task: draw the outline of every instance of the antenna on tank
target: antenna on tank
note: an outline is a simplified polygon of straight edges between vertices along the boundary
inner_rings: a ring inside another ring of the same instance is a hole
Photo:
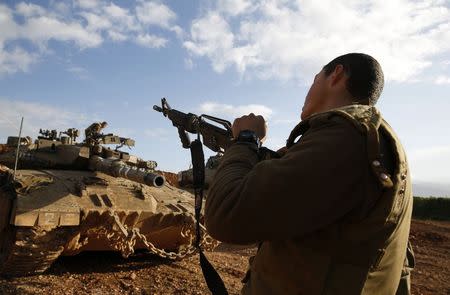
[[[15,161],[14,172],[13,177],[13,181],[15,181],[16,172],[17,168],[18,161],[19,151],[21,140],[21,136],[23,124],[24,117],[22,117],[20,126],[18,140],[16,152]]]

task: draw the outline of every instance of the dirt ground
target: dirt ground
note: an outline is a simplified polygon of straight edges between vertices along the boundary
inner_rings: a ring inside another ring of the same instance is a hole
[[[176,262],[172,262],[144,253],[139,253],[128,259],[123,259],[118,253],[104,252],[97,253],[85,253],[72,257],[60,257],[46,273],[36,276],[8,279],[0,278],[0,294],[151,294],[208,294],[207,288],[204,282],[198,262],[198,255]],[[412,275],[413,294],[450,294],[450,222],[422,221],[414,220],[412,226],[411,237],[417,260],[416,268]],[[255,253],[256,247],[241,247],[221,244],[214,252],[206,253],[210,260],[220,273],[225,282],[230,294],[239,294],[241,286],[241,280],[244,275],[248,262],[248,257]]]
[[[450,222],[424,221],[413,220],[410,236],[410,239],[415,253],[416,261],[416,267],[412,274],[412,285],[413,293],[418,295],[435,294],[450,295]]]

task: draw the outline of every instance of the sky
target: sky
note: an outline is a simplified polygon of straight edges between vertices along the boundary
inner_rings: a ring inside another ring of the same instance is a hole
[[[107,121],[109,125],[105,132],[136,139],[136,145],[130,152],[149,160],[157,160],[159,169],[177,172],[190,166],[190,152],[181,147],[176,130],[168,120],[151,108],[165,96],[173,108],[186,112],[214,115],[231,121],[238,116],[252,112],[263,115],[268,121],[268,139],[264,145],[273,149],[282,147],[291,130],[299,121],[304,98],[315,75],[328,62],[336,56],[350,52],[363,52],[374,56],[382,65],[386,81],[383,93],[377,105],[385,118],[397,132],[407,152],[413,181],[450,184],[450,0],[371,0],[367,1],[355,0],[271,0],[165,1],[149,0],[127,1],[92,0],[8,1],[0,0],[0,142],[5,142],[8,135],[17,135],[20,118],[24,117],[24,134],[36,138],[39,128],[63,130],[72,127],[83,130],[94,121]]]

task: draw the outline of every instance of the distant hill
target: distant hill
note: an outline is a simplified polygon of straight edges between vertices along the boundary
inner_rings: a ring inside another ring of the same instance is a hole
[[[450,184],[445,184],[428,182],[416,181],[414,182],[413,183],[413,195],[416,196],[420,196],[427,197],[431,196],[438,197],[449,197],[450,199]]]

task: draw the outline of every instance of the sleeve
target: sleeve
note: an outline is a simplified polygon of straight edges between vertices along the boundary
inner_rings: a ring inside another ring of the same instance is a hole
[[[319,127],[313,127],[302,137],[301,141],[289,149],[283,158],[258,162],[256,152],[244,145],[234,145],[227,150],[216,173],[208,193],[205,209],[206,226],[212,237],[225,242],[241,244],[298,237],[320,229],[332,223],[354,209],[362,200],[364,169],[368,169],[363,136],[350,123],[339,120],[331,120]]]

